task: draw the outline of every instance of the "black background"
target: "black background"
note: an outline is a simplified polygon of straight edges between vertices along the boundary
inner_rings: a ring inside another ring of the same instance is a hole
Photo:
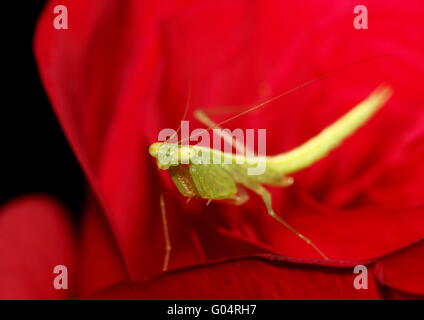
[[[38,76],[37,68],[33,55],[33,35],[37,19],[41,12],[46,1],[38,0],[29,1],[5,1],[1,4],[2,44],[2,77],[1,116],[2,122],[0,138],[1,155],[0,176],[1,181],[0,204],[2,205],[9,200],[19,196],[31,193],[48,193],[60,200],[77,216],[84,196],[84,177],[55,116]]]

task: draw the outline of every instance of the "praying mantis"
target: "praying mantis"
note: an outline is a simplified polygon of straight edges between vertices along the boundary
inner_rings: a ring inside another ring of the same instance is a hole
[[[287,152],[272,156],[257,157],[249,159],[247,155],[240,155],[200,146],[182,145],[180,140],[178,143],[156,142],[150,145],[149,150],[150,155],[155,158],[159,169],[168,170],[173,182],[180,193],[189,199],[197,197],[205,199],[209,202],[213,200],[226,200],[236,205],[241,205],[248,200],[248,195],[244,189],[248,189],[262,198],[268,214],[279,223],[288,229],[310,246],[325,260],[329,259],[322,250],[317,247],[314,242],[295,229],[276,213],[273,208],[271,195],[264,185],[286,187],[293,185],[293,180],[289,175],[311,166],[323,158],[361,127],[389,100],[393,93],[392,87],[385,85],[380,85],[366,98],[340,118],[313,137],[299,146]],[[255,106],[236,116],[216,124],[201,110],[195,111],[194,116],[209,129],[217,128],[225,122],[269,103],[300,87],[297,87]],[[168,269],[171,250],[171,246],[166,219],[164,199],[162,195],[160,199],[166,246],[166,250],[163,267],[164,272]],[[248,169],[257,165],[260,160],[266,164],[266,170],[261,175],[251,175],[247,173]],[[166,153],[172,161],[165,163],[161,162],[161,154]],[[227,141],[232,141],[233,137],[222,131],[222,138]],[[225,160],[218,164],[203,160],[214,158]]]

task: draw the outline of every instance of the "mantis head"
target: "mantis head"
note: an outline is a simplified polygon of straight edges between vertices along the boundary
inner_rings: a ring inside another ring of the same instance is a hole
[[[157,164],[159,169],[166,170],[173,166],[177,166],[181,164],[188,164],[190,160],[195,153],[191,146],[184,146],[177,144],[173,143],[161,142],[156,142],[151,144],[149,148],[149,154],[153,157],[157,159]]]

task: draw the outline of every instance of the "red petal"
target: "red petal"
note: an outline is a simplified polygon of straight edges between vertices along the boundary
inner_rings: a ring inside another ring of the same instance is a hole
[[[75,289],[77,277],[77,271],[74,264],[74,255],[75,251],[74,234],[66,213],[62,206],[52,199],[46,196],[31,195],[15,199],[9,202],[0,209],[0,299],[62,299],[71,297]],[[58,274],[53,273],[56,265],[65,265],[68,270],[68,290],[62,289],[58,290],[54,288],[53,281]]]
[[[418,242],[414,245],[401,250],[379,262],[376,267],[376,273],[379,281],[382,285],[387,287],[388,297],[393,298],[424,298],[424,264],[423,260],[424,254],[424,240]]]
[[[379,114],[327,158],[296,176],[295,186],[288,190],[273,192],[275,210],[335,257],[346,259],[362,259],[388,252],[424,236],[421,209],[405,209],[417,203],[417,182],[424,178],[422,170],[417,170],[417,180],[404,180],[400,186],[389,168],[411,164],[417,169],[419,161],[406,145],[410,131],[420,125],[417,121],[423,114],[423,97],[420,85],[424,81],[423,36],[420,1],[411,1],[401,8],[389,1],[375,1],[368,7],[373,13],[373,27],[363,32],[352,27],[354,1],[322,1],[319,7],[299,2],[284,3],[280,1],[253,2],[220,0],[207,2],[156,2],[105,0],[79,2],[69,1],[50,1],[40,22],[35,43],[36,54],[43,80],[56,112],[102,206],[132,279],[140,280],[159,271],[163,254],[163,235],[157,196],[163,189],[147,151],[148,145],[155,141],[157,132],[164,127],[174,127],[183,114],[189,77],[193,85],[192,108],[253,104],[341,65],[376,54],[391,53],[396,57],[370,61],[345,70],[232,123],[234,127],[268,129],[268,152],[272,154],[290,149],[318,132],[366,96],[378,83],[385,81],[393,85],[396,95]],[[207,209],[179,204],[170,209],[175,247],[174,260],[174,266],[196,264],[217,244],[215,236],[196,241],[200,228],[225,228],[255,242],[263,242],[285,254],[308,257],[316,253],[266,216],[261,203],[257,199],[242,208],[232,209],[218,205]],[[52,25],[52,7],[57,4],[66,4],[71,18],[69,30],[53,30]],[[381,204],[372,187],[380,185],[383,173],[387,178],[382,199],[396,198],[398,194],[416,194],[393,207]],[[190,213],[202,213],[205,219],[199,228]],[[237,254],[238,247],[221,251],[228,255]]]
[[[100,289],[129,279],[122,257],[118,249],[114,238],[102,212],[95,201],[91,199],[85,212],[84,216],[81,245],[81,253],[79,257],[80,263],[80,271],[78,279],[79,289],[78,296],[86,296]]]
[[[311,208],[294,208],[290,207],[278,213],[289,223],[311,239],[332,259],[351,261],[357,261],[373,259],[406,246],[423,237],[423,228],[424,222],[423,209],[419,208],[401,209],[390,210],[379,207],[339,211],[318,211]],[[219,219],[223,219],[227,216],[234,215],[232,223],[226,223],[227,230],[240,230],[240,236],[255,242],[264,244],[277,252],[286,256],[319,258],[318,254],[302,240],[266,214],[265,209],[259,210],[255,208],[262,206],[258,199],[250,204],[240,213],[224,211],[216,213],[212,221],[212,209],[206,212],[207,219],[205,228],[214,227],[219,223]],[[238,218],[244,222],[233,221]]]
[[[354,288],[353,282],[356,275],[352,272],[354,267],[335,268],[286,262],[275,256],[257,256],[240,258],[174,272],[141,284],[133,283],[124,283],[107,289],[91,297],[95,299],[243,299],[379,299],[380,295],[373,276],[371,267],[369,274],[369,286],[367,290],[358,290]]]

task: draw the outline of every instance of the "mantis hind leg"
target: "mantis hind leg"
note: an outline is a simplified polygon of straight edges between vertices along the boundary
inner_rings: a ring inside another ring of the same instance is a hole
[[[170,256],[172,248],[169,234],[168,221],[167,223],[166,209],[164,197],[164,196],[163,192],[160,196],[160,203],[161,215],[163,227],[164,236],[165,244],[165,253],[162,270],[167,271],[169,264]]]
[[[311,240],[299,232],[274,212],[272,208],[272,201],[270,193],[261,185],[254,186],[250,186],[251,190],[258,194],[263,200],[270,216],[276,220],[281,224],[295,234],[309,245],[322,257],[326,260],[330,259],[311,241]]]

